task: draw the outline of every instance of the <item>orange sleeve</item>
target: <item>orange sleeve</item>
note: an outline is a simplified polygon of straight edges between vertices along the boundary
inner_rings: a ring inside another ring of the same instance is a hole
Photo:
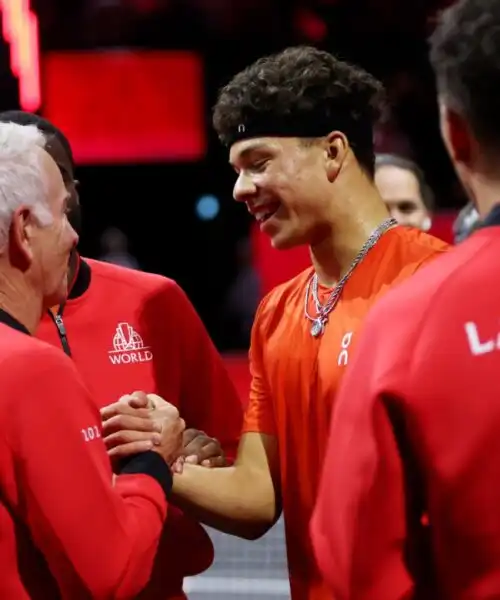
[[[268,296],[260,304],[256,314],[252,330],[251,341],[249,356],[250,362],[251,382],[249,400],[244,419],[243,433],[248,433],[253,432],[276,436],[277,434],[275,422],[272,398],[266,375],[264,355],[264,346],[265,342],[263,313],[268,304]]]

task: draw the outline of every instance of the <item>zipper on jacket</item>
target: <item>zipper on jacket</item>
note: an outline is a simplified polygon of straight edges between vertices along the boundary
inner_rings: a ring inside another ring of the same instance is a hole
[[[61,306],[56,314],[49,310],[49,312],[57,328],[61,344],[64,351],[71,358],[71,350],[69,344],[67,332],[64,324],[62,316],[64,305]]]

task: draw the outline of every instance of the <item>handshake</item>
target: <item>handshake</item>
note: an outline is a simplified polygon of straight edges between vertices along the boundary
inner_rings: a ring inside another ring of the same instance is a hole
[[[220,445],[216,439],[208,437],[204,432],[193,429],[187,429],[184,421],[180,416],[178,409],[155,394],[146,394],[142,392],[134,392],[133,394],[123,396],[115,403],[101,409],[102,427],[102,435],[111,459],[117,460],[146,451],[154,451],[161,455],[174,472],[181,473],[184,462],[210,467],[226,466],[226,461]]]

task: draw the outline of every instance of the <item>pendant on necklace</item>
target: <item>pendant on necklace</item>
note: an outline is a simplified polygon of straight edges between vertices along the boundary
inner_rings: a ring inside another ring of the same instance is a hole
[[[310,331],[312,336],[316,338],[322,335],[324,331],[325,327],[322,319],[320,318],[316,318],[318,319],[315,319],[311,327]]]

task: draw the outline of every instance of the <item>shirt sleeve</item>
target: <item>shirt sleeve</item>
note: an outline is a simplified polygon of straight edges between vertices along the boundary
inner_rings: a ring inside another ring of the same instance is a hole
[[[188,426],[201,430],[214,437],[220,442],[226,456],[231,461],[235,459],[241,433],[243,414],[242,402],[221,357],[196,311],[184,292],[175,284],[170,292],[175,304],[175,314],[179,321],[178,329],[181,334],[179,340],[181,356],[181,405],[182,415]]]
[[[261,303],[257,311],[252,330],[249,357],[250,362],[251,382],[249,400],[245,414],[243,432],[248,433],[258,433],[277,436],[272,398],[266,375],[265,362],[263,354],[265,342],[264,338],[264,316],[268,305],[269,295]]]
[[[336,400],[317,501],[311,524],[311,536],[318,564],[335,597],[341,600],[368,598],[372,600],[399,600],[412,597],[413,581],[407,569],[403,552],[406,539],[406,514],[403,466],[389,413],[383,396],[378,393],[377,383],[391,357],[380,351],[379,324],[373,323],[365,327],[351,365],[344,377]]]
[[[84,592],[96,600],[129,598],[138,594],[148,581],[167,508],[164,490],[155,478],[146,474],[119,475],[113,488],[111,467],[101,435],[100,415],[79,378],[73,363],[57,350],[45,345],[27,353],[21,359],[12,358],[1,367],[8,372],[9,387],[10,401],[2,403],[7,409],[1,421],[8,424],[3,433],[4,443],[11,457],[12,475],[17,490],[10,500],[30,530],[33,540],[44,556],[65,597],[79,597]],[[22,377],[27,368],[30,376]],[[153,458],[152,464],[161,469]],[[128,472],[135,471],[129,464]]]

